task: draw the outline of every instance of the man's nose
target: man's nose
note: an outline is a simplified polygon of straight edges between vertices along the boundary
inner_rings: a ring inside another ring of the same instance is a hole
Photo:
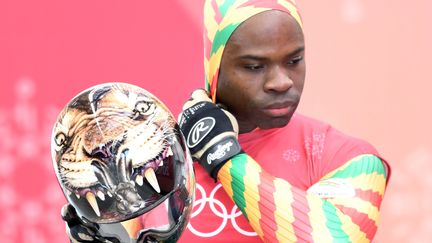
[[[290,89],[293,85],[293,81],[289,76],[289,72],[282,67],[278,66],[274,66],[270,71],[268,75],[267,79],[264,84],[264,87],[265,91],[285,92],[286,91]]]

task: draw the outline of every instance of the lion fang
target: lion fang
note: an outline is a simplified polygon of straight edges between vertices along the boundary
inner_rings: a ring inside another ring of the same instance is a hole
[[[100,217],[100,213],[99,209],[95,196],[92,192],[87,192],[86,194],[86,198],[92,208],[98,217],[99,215]]]
[[[168,147],[167,156],[172,156],[173,154],[171,147]]]
[[[135,180],[138,185],[141,186],[143,185],[143,179],[142,175],[137,175]]]
[[[160,188],[154,171],[153,168],[147,168],[144,173],[145,178],[146,178],[149,183],[153,188],[156,192],[160,193]]]
[[[105,201],[105,196],[103,192],[101,191],[97,191],[97,196],[103,201]]]

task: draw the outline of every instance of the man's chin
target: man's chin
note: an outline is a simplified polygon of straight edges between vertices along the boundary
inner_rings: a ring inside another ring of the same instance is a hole
[[[259,126],[262,129],[266,129],[281,128],[286,126],[289,122],[291,118],[291,116],[287,117],[273,118],[271,120],[267,121]]]

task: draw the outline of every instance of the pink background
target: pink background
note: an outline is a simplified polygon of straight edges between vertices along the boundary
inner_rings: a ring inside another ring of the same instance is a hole
[[[120,81],[136,84],[155,94],[176,114],[192,89],[203,86],[202,48],[202,0],[136,1],[77,0],[73,1],[50,0],[42,1],[2,0],[0,6],[0,237],[1,243],[16,242],[67,242],[59,212],[65,201],[56,182],[49,152],[51,128],[59,111],[71,98],[84,89],[101,82]],[[297,1],[305,24],[308,71],[306,85],[299,112],[328,122],[343,131],[370,141],[393,166],[393,174],[382,208],[382,220],[375,242],[432,242],[432,129],[431,96],[432,82],[431,67],[432,47],[432,2],[427,0],[407,1],[383,0],[379,1],[361,0],[308,1]]]

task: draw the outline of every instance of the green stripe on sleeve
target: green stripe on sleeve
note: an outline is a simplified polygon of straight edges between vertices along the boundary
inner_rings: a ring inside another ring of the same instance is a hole
[[[333,242],[342,243],[350,242],[349,241],[349,236],[343,231],[342,227],[342,223],[336,213],[336,209],[334,205],[327,201],[323,200],[323,208],[324,214],[326,218],[326,225],[329,231],[333,238]]]
[[[371,174],[375,172],[378,174],[382,174],[385,175],[385,170],[384,166],[382,162],[379,158],[374,155],[368,155],[362,155],[358,157],[355,158],[349,162],[350,164],[346,167],[336,172],[332,177],[342,178],[355,177],[360,175],[361,174]]]
[[[236,204],[245,216],[248,220],[248,218],[247,214],[245,210],[246,205],[246,201],[244,195],[245,190],[244,179],[245,174],[246,176],[245,166],[247,162],[247,155],[242,153],[242,154],[237,155],[231,159],[232,163],[232,165],[230,169],[230,173],[232,178],[231,187],[232,185],[233,196],[233,200],[234,200]]]

